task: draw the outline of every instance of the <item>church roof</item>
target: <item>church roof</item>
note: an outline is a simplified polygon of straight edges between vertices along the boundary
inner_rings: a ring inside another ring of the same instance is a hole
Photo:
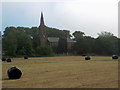
[[[59,37],[48,37],[48,41],[51,42],[58,42],[59,41]]]
[[[68,38],[67,37],[67,42],[73,42],[73,43],[77,41],[72,40],[74,39]]]

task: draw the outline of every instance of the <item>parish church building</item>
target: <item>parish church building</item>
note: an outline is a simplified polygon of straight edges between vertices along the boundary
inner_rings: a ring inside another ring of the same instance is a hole
[[[47,37],[46,31],[46,27],[44,23],[44,19],[42,11],[41,13],[40,23],[39,30],[39,46],[46,46],[44,45],[56,46],[57,48],[59,41],[60,38],[58,37]],[[70,49],[71,47],[76,41],[73,40],[69,38],[66,38],[67,43],[66,41],[67,45],[67,49]]]

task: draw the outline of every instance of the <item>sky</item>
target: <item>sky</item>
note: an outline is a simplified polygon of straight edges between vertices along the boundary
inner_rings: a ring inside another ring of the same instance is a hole
[[[18,0],[19,1],[13,0],[3,0],[2,3],[2,29],[4,32],[5,27],[13,26],[18,27],[16,26],[27,27],[38,27],[40,23],[40,15],[41,11],[43,12],[45,25],[49,27],[56,28],[63,30],[70,30],[71,34],[72,33],[75,31],[80,31],[84,32],[86,36],[88,36],[97,37],[99,32],[105,31],[113,33],[116,36],[118,36],[118,1],[120,0],[60,0],[62,1],[54,0],[50,0],[42,1],[34,0],[26,1],[26,2]]]

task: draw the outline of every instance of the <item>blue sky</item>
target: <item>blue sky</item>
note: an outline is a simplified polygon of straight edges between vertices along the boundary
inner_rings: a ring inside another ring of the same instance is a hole
[[[87,35],[95,37],[97,37],[97,33],[99,33],[102,31],[106,31],[111,32],[115,35],[117,36],[118,34],[118,1],[116,0],[82,0],[76,1],[70,0],[72,1],[66,1],[58,2],[54,1],[50,2],[49,1],[45,2],[7,2],[2,2],[2,30],[4,30],[6,26],[7,27],[11,26],[35,27],[33,26],[37,27],[39,26],[40,12],[42,11],[44,15],[45,25],[47,25],[47,26],[60,29],[71,30],[71,34],[72,33],[77,30],[78,31],[82,31]]]

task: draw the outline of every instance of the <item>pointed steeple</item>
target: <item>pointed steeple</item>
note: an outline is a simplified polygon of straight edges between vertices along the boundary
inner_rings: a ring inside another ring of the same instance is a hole
[[[42,11],[41,14],[40,25],[44,25],[44,19]]]
[[[41,12],[40,24],[39,29],[39,39],[40,37],[39,45],[42,46],[46,45],[47,41],[46,28],[44,24],[44,22],[43,13]]]

